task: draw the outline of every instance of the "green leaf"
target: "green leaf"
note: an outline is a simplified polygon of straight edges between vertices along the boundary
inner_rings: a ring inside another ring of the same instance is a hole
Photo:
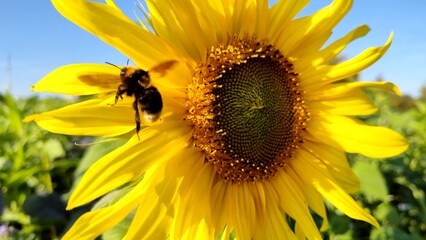
[[[361,186],[360,191],[366,196],[369,201],[384,201],[388,195],[388,191],[386,183],[384,178],[382,174],[376,165],[363,161],[356,161],[353,166],[353,170],[360,180]]]
[[[399,215],[397,211],[393,206],[386,202],[381,204],[376,208],[374,212],[374,216],[384,224],[388,225],[395,226],[401,223],[402,218]]]
[[[5,204],[3,196],[3,193],[0,189],[0,216],[2,216],[4,208],[6,207]]]
[[[42,167],[40,166],[35,166],[25,169],[23,169],[13,172],[10,176],[6,181],[6,183],[10,189],[12,187],[17,187],[23,183],[26,183],[32,177],[37,173],[41,172],[42,171]]]
[[[112,228],[102,234],[102,239],[106,240],[110,240],[123,239],[123,238],[126,234],[131,223],[134,217],[135,211],[134,209],[128,216],[127,216],[119,223]],[[120,199],[120,198],[131,190],[131,188],[126,188],[125,186],[125,188],[113,191],[107,194],[98,201],[93,208],[93,210],[108,206],[114,203]]]
[[[133,211],[119,223],[112,228],[102,234],[102,239],[105,240],[110,240],[123,239],[123,238],[126,234],[131,223],[134,217],[134,212],[136,211]]]
[[[112,141],[97,143],[95,143],[88,148],[78,166],[75,172],[75,179],[73,187],[73,190],[78,183],[80,179],[87,169],[95,162],[103,156],[110,152],[114,150],[125,143],[125,140],[114,140],[116,141]]]
[[[57,158],[62,157],[65,155],[65,151],[62,145],[58,139],[50,138],[44,144],[44,148],[49,157],[50,160],[56,159]]]
[[[8,128],[10,128],[10,132],[11,132],[19,136],[21,135],[23,130],[22,123],[22,119],[20,110],[19,110],[13,97],[10,93],[6,93],[0,98],[0,102],[2,103],[1,113],[9,120],[8,124],[9,124]]]
[[[340,215],[335,215],[337,216],[332,216],[334,217],[330,219],[330,227],[333,234],[337,234],[340,235],[345,233],[349,230],[350,226],[350,218],[346,217],[348,216]]]

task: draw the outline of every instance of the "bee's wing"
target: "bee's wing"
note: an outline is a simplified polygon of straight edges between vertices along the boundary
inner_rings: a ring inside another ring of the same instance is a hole
[[[100,91],[111,90],[116,90],[118,86],[121,81],[119,76],[117,74],[99,73],[95,73],[97,74],[93,74],[81,75],[78,77],[80,80],[88,85],[98,88]]]
[[[148,71],[151,73],[156,73],[160,75],[160,77],[163,77],[165,75],[166,71],[172,68],[175,63],[176,65],[177,61],[175,60],[171,60],[158,64],[160,65],[155,66],[151,69]]]
[[[49,89],[51,82],[55,81],[57,84],[61,85],[61,90],[57,91],[57,93],[62,93],[72,95],[89,95],[116,91],[120,83],[121,83],[119,74],[115,68],[111,66],[103,64],[82,63],[80,64],[72,64],[63,66],[53,71],[46,76],[32,88],[40,91],[44,91],[44,89]]]

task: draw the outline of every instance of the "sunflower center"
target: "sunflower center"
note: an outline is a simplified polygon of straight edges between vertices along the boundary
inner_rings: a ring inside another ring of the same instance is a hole
[[[292,64],[272,46],[251,38],[239,39],[235,38],[226,46],[212,47],[206,63],[199,64],[193,76],[193,82],[188,89],[188,114],[187,118],[194,126],[194,144],[206,153],[206,161],[213,165],[217,173],[223,180],[235,182],[247,181],[268,180],[291,158],[295,149],[302,141],[302,132],[305,128],[305,123],[308,118],[298,80],[298,74],[293,71]]]
[[[214,115],[214,126],[216,131],[226,133],[221,139],[224,145],[223,149],[234,159],[238,159],[242,162],[247,162],[250,168],[263,169],[274,164],[274,160],[292,143],[293,136],[292,125],[294,121],[293,106],[293,101],[291,97],[291,85],[282,80],[286,78],[287,72],[280,67],[280,63],[268,57],[248,59],[246,63],[236,66],[225,74],[215,82],[223,87],[212,90],[217,97],[213,103]]]

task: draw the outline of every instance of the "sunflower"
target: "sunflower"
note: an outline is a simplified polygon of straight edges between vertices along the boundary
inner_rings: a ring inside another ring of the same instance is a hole
[[[67,208],[72,209],[90,202],[131,182],[132,188],[117,201],[103,208],[86,213],[77,220],[63,239],[92,239],[114,226],[134,210],[134,217],[124,239],[214,239],[221,234],[227,237],[232,230],[238,239],[321,239],[320,232],[328,227],[324,198],[347,216],[379,226],[376,220],[349,196],[359,189],[359,181],[350,168],[344,153],[356,153],[375,158],[391,157],[402,152],[408,147],[405,139],[393,131],[379,126],[370,126],[354,117],[369,115],[377,111],[362,89],[368,87],[380,88],[399,93],[397,87],[388,82],[360,82],[340,81],[360,72],[382,57],[391,44],[392,33],[384,46],[369,48],[349,60],[334,65],[332,60],[354,40],[366,35],[370,29],[364,24],[324,47],[333,29],[351,8],[352,0],[337,0],[312,15],[296,18],[297,14],[308,4],[307,0],[279,1],[270,8],[267,0],[147,0],[150,25],[137,24],[126,17],[112,0],[106,0],[106,4],[79,0],[52,0],[56,9],[69,20],[111,45],[130,58],[138,68],[147,70],[154,86],[161,94],[164,107],[159,120],[152,123],[142,120],[141,131],[135,132],[135,97],[123,94],[114,105],[120,81],[120,70],[107,64],[82,64],[68,65],[55,70],[33,86],[33,90],[73,95],[94,95],[98,97],[55,110],[30,116],[25,121],[33,121],[46,130],[62,134],[128,138],[126,143],[100,159],[90,167],[71,196]],[[165,62],[173,62],[172,66],[159,75],[149,71]],[[323,219],[317,226],[313,219],[313,214]],[[136,109],[143,116],[144,109]]]

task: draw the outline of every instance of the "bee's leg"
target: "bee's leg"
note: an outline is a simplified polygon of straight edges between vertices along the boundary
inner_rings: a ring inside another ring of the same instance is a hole
[[[118,89],[116,93],[114,104],[109,104],[107,105],[114,106],[116,104],[117,104],[119,97],[122,101],[123,97],[122,96],[126,91],[126,89],[122,89],[122,85],[120,84],[118,87]]]
[[[141,124],[139,112],[138,103],[138,99],[135,99],[134,103],[133,101],[133,107],[135,111],[135,115],[136,129],[136,133],[138,137],[139,141],[140,139],[138,133],[139,133]]]
[[[122,89],[122,85],[119,85],[118,89],[116,93],[114,105],[118,102],[118,98],[122,99],[121,100],[123,99],[122,95],[126,92],[126,89]]]

